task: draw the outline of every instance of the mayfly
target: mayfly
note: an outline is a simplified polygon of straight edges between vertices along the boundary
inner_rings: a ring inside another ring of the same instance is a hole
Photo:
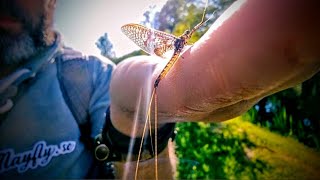
[[[157,162],[157,122],[157,94],[156,92],[160,82],[168,73],[180,57],[182,51],[187,44],[187,42],[191,37],[195,31],[199,29],[203,24],[207,22],[210,18],[205,21],[204,20],[206,9],[208,5],[208,0],[207,0],[205,8],[201,20],[194,28],[190,30],[186,30],[181,36],[177,37],[173,35],[137,24],[128,24],[121,27],[122,32],[126,35],[143,50],[149,54],[153,55],[154,54],[161,57],[169,50],[173,50],[173,54],[172,56],[155,81],[153,87],[153,89],[149,103],[147,113],[147,118],[144,127],[142,137],[144,137],[146,130],[147,124],[149,124],[151,132],[151,127],[150,116],[152,103],[154,98],[155,107],[154,112],[155,110],[154,134],[155,144],[154,148],[155,164],[155,179],[158,179]],[[139,160],[140,160],[141,152],[143,141],[141,141],[136,168],[135,179],[137,179]]]

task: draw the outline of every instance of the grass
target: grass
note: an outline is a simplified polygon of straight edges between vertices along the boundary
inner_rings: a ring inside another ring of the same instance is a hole
[[[249,122],[243,121],[239,118],[228,121],[224,123],[237,126],[248,134],[248,139],[256,144],[256,146],[248,151],[252,154],[252,158],[256,158],[260,159],[264,161],[271,167],[270,170],[262,174],[262,178],[273,179],[279,178],[292,179],[313,179],[320,178],[319,172],[320,168],[320,153],[300,143],[296,140],[290,137],[284,137],[276,133],[271,132],[266,129],[257,126]]]
[[[302,144],[290,137],[285,137],[255,125],[238,117],[220,124],[196,123],[180,123],[177,127],[179,133],[176,139],[177,153],[179,159],[178,172],[178,178],[183,179],[320,179],[320,152],[310,148]]]

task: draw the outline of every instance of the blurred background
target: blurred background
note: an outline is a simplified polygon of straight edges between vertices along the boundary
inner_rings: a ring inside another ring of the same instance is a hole
[[[320,76],[319,72],[311,79],[301,84],[263,99],[256,104],[246,113],[241,116],[223,123],[179,123],[176,128],[177,134],[175,141],[178,160],[178,179],[185,179],[294,179],[319,179],[318,171],[320,167]],[[120,11],[121,7],[128,6],[124,4],[117,6],[109,3],[109,8],[118,9],[119,19],[115,13],[112,21],[120,21],[113,23],[105,18],[104,22],[98,21],[99,26],[106,24],[106,28],[101,28],[97,35],[89,41],[76,41],[69,33],[66,23],[72,29],[75,25],[67,19],[71,9],[81,5],[72,5],[65,2],[60,4],[58,8],[57,22],[56,27],[60,29],[68,42],[91,54],[98,52],[98,56],[106,57],[117,64],[128,57],[146,54],[123,35],[115,34],[110,26],[116,26],[119,33],[121,25],[124,25],[126,20],[132,23],[139,23],[152,28],[179,36],[187,29],[194,27],[201,19],[205,6],[205,0],[166,0],[164,1],[146,1],[142,8],[135,12],[134,19],[125,19],[127,11]],[[219,16],[232,4],[233,0],[209,0],[206,16],[207,19],[215,12],[213,17],[192,36],[191,43],[200,38]],[[96,26],[88,26],[88,33],[92,34]],[[84,1],[90,4],[93,8],[97,8],[94,1]],[[129,52],[122,51],[118,49],[125,49]]]

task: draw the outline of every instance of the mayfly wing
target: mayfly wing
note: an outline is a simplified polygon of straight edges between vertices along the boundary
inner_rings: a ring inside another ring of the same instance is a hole
[[[183,49],[195,31],[199,29],[203,24],[207,22],[210,18],[204,21],[205,14],[208,4],[208,0],[207,0],[201,21],[196,25],[193,29],[185,31],[181,36],[177,37],[173,35],[153,29],[145,27],[141,25],[137,24],[128,24],[121,27],[122,32],[126,35],[136,44],[143,50],[149,54],[154,54],[163,58],[163,54],[168,51],[174,49],[173,55],[161,72],[155,81],[147,112],[145,124],[143,131],[143,136],[145,135],[147,123],[151,126],[150,115],[152,104],[153,99],[154,101],[154,110],[155,114],[154,119],[154,134],[155,144],[154,148],[155,168],[155,179],[158,180],[158,162],[157,141],[158,125],[157,90],[160,81],[167,75],[170,70],[178,60],[180,56]],[[135,179],[138,179],[138,172],[140,159],[142,151],[143,138],[140,145],[137,162],[136,163]],[[150,134],[152,134],[151,127],[150,128]]]
[[[158,56],[163,57],[163,54],[168,51],[173,49],[174,47],[174,43],[177,39],[177,37],[173,35],[163,32],[137,24],[128,24],[121,27],[122,32],[127,36],[136,44],[143,50],[147,53],[152,55],[154,54]]]

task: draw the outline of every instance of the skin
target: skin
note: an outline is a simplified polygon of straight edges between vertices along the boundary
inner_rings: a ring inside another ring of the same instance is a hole
[[[201,121],[214,122],[228,120],[245,112],[261,98],[298,84],[308,79],[319,71],[320,63],[320,30],[320,14],[317,1],[301,2],[303,1],[281,0],[257,1],[253,0],[243,1],[241,0],[232,5],[211,27],[205,35],[193,46],[185,50],[180,59],[169,73],[160,83],[158,89],[158,119],[160,123],[190,121]],[[139,100],[139,95],[146,93],[148,88],[152,87],[154,81],[164,65],[155,57],[140,56],[128,59],[119,65],[113,75],[111,86],[111,119],[115,127],[124,133],[130,135],[134,124],[134,118]],[[145,118],[139,114],[136,136],[141,134]],[[143,102],[149,98],[141,98]],[[152,80],[148,79],[152,75]]]
[[[56,2],[55,0],[39,0],[35,2],[34,0],[4,0],[0,2],[0,78],[4,77],[13,71],[20,65],[28,61],[28,59],[37,54],[53,43],[55,39],[53,29],[53,18]]]

